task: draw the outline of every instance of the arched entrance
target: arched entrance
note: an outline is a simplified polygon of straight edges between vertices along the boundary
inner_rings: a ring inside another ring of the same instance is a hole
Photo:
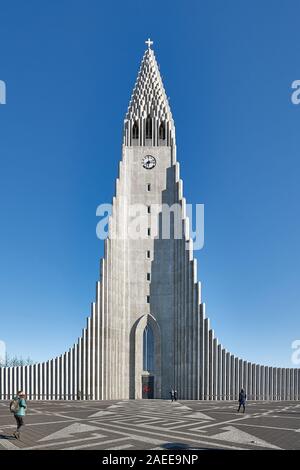
[[[161,398],[161,338],[159,326],[155,318],[150,314],[141,317],[134,325],[131,334],[131,358],[130,362],[131,372],[131,398],[139,399],[142,398]]]

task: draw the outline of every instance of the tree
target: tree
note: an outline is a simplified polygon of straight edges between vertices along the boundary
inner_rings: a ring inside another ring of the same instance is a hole
[[[0,361],[0,367],[9,367],[22,366],[31,365],[35,363],[30,357],[26,357],[28,358],[24,360],[22,356],[19,357],[15,355],[16,356],[8,356],[10,355],[6,353],[6,354],[5,358]]]

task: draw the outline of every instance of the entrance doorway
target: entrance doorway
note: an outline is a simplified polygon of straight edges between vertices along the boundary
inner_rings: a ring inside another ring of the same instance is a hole
[[[154,397],[154,376],[146,375],[148,376],[142,376],[142,399],[153,399]]]

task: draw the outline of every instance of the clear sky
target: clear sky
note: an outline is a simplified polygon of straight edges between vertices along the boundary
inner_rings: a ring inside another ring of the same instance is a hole
[[[6,342],[9,353],[40,360],[48,359],[67,350],[81,333],[95,296],[95,283],[99,276],[99,262],[103,252],[103,242],[96,238],[96,206],[112,200],[121,152],[122,124],[148,36],[152,38],[176,125],[178,153],[187,203],[205,203],[205,247],[196,254],[208,315],[219,339],[231,352],[251,361],[281,366],[291,366],[291,341],[300,338],[300,228],[299,213],[300,191],[300,107],[291,103],[291,83],[300,77],[300,1],[253,0],[137,1],[55,0],[50,2],[35,0],[7,2],[0,0],[0,77],[7,85],[7,105],[0,105],[0,339]]]

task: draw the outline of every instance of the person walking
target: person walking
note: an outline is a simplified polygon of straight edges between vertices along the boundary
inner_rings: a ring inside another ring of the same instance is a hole
[[[14,415],[17,424],[17,428],[13,435],[16,439],[20,439],[20,430],[23,425],[24,427],[24,419],[26,412],[27,405],[26,402],[26,395],[24,391],[18,391],[16,396],[11,403],[10,406],[11,411]]]
[[[177,401],[178,396],[177,391],[176,389],[174,392],[174,400]]]
[[[173,388],[172,390],[171,388],[170,394],[171,398],[171,402],[173,402],[175,397],[174,392]]]
[[[247,397],[245,392],[242,388],[239,394],[239,406],[237,411],[239,412],[241,407],[242,405],[243,407],[243,413],[245,413],[245,407],[246,399]]]

